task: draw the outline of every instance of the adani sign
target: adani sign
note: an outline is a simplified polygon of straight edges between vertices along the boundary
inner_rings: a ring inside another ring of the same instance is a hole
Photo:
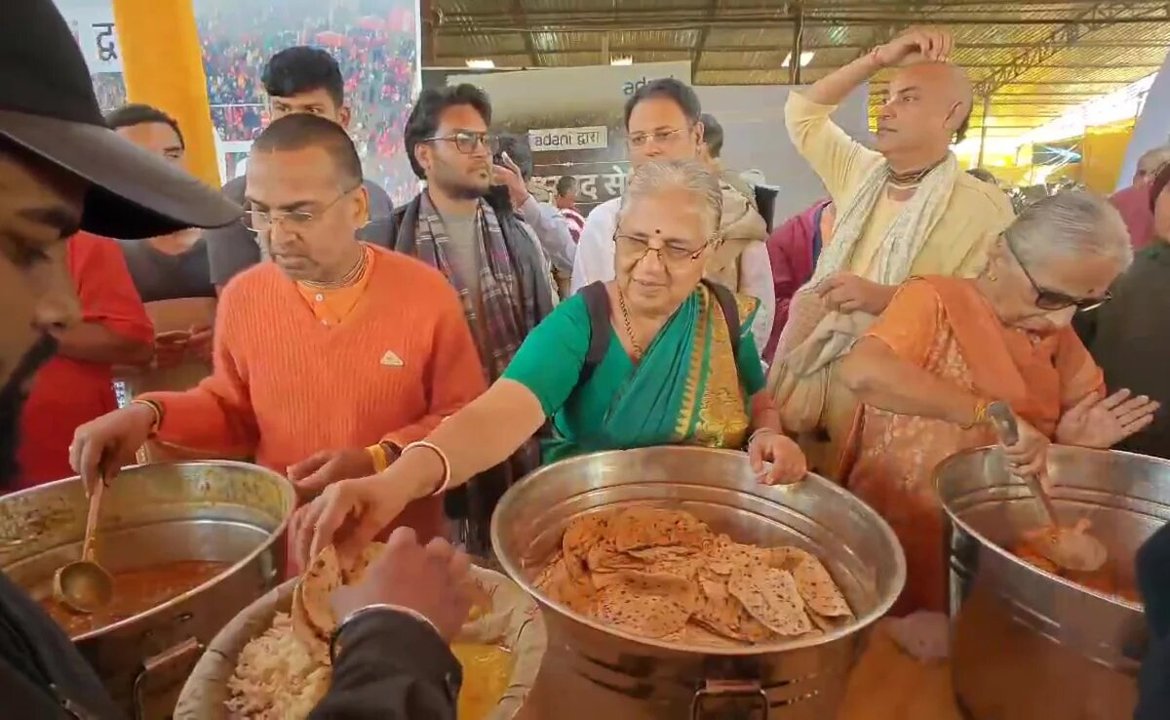
[[[644,75],[639,79],[627,81],[623,84],[623,94],[627,97],[631,96],[650,81],[659,79],[668,78],[675,79],[674,73],[648,78]]]

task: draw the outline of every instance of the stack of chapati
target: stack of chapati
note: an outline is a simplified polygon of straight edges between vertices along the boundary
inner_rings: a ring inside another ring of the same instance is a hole
[[[575,520],[565,530],[560,548],[536,580],[536,586],[559,604],[630,633],[667,642],[718,647],[739,647],[816,635],[853,621],[854,616],[844,596],[823,564],[809,552],[792,546],[767,548],[733,542],[727,535],[717,534],[688,512],[637,506],[588,515]]]

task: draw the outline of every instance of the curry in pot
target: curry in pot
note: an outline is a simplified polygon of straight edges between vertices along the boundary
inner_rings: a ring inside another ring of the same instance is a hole
[[[40,598],[39,602],[49,615],[73,638],[92,632],[147,611],[171,600],[217,576],[229,567],[231,563],[206,561],[184,560],[112,573],[114,592],[110,605],[92,614],[77,613],[54,598],[50,587]]]
[[[1126,581],[1116,560],[1112,558],[1099,570],[1091,572],[1081,572],[1061,568],[1045,557],[1038,543],[1038,535],[1027,534],[1012,549],[1012,553],[1020,559],[1036,568],[1068,580],[1091,590],[1107,595],[1115,596],[1134,603],[1141,604],[1142,600],[1132,581]]]

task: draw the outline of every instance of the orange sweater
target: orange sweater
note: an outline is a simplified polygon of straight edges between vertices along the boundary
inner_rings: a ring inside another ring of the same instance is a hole
[[[384,439],[402,445],[424,438],[445,418],[486,390],[486,381],[459,297],[441,273],[411,257],[376,248],[367,289],[352,311],[338,326],[323,326],[294,285],[272,262],[261,263],[234,278],[223,291],[217,313],[213,353],[214,373],[190,391],[148,393],[142,397],[160,404],[165,415],[157,437],[164,442],[234,456],[255,456],[257,463],[283,474],[287,467],[323,449],[362,448]],[[422,535],[438,533],[442,507],[436,500],[402,517]]]

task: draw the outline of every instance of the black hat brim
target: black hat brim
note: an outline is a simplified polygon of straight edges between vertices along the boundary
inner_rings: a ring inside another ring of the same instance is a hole
[[[239,219],[243,209],[226,199],[218,189],[210,187],[188,173],[136,146],[105,127],[0,109],[0,134],[46,160],[88,181],[91,186],[86,198],[81,229],[104,236],[127,239],[153,237],[192,227],[212,228],[225,226]]]

